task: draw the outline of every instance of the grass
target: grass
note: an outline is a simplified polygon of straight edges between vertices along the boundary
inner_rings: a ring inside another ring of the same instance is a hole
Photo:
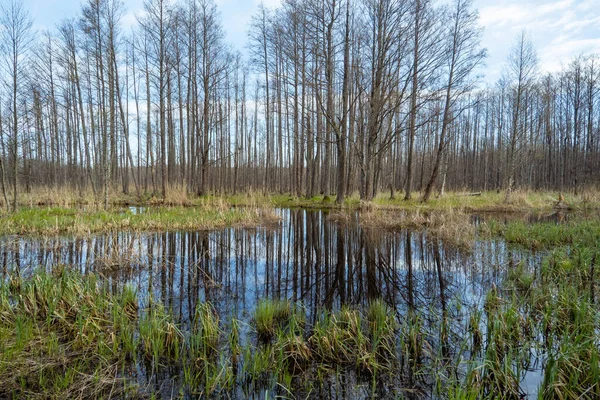
[[[378,229],[391,230],[405,229],[414,230],[425,230],[431,237],[443,240],[447,243],[465,249],[469,249],[475,240],[476,229],[471,222],[471,216],[468,214],[459,210],[405,211],[393,211],[375,208],[370,211],[363,212],[360,216],[360,222],[362,226],[371,230],[380,230]]]
[[[151,303],[148,312],[143,315],[139,322],[139,335],[141,340],[142,352],[146,359],[152,361],[152,367],[156,370],[162,361],[178,361],[180,357],[181,345],[183,338],[182,334],[172,320],[171,316],[165,312],[164,307],[160,304],[155,304]]]
[[[479,229],[481,237],[486,238],[501,237],[509,243],[518,245],[535,250],[546,249],[546,250],[564,246],[586,247],[596,247],[600,241],[600,219],[596,218],[586,219],[576,216],[573,219],[563,223],[549,222],[544,222],[527,224],[522,221],[511,221],[507,223],[502,223],[495,221],[483,224]]]
[[[505,192],[489,191],[481,192],[480,196],[472,196],[470,191],[461,190],[447,192],[443,197],[433,197],[428,203],[421,203],[421,192],[413,192],[412,200],[405,201],[403,193],[397,193],[395,199],[390,199],[388,192],[378,194],[371,203],[381,208],[421,211],[456,209],[466,211],[518,212],[529,211],[545,211],[554,209],[561,198],[560,207],[573,210],[592,209],[600,209],[600,189],[590,188],[576,194],[568,192],[521,190],[514,191],[509,202],[505,202]],[[109,195],[109,204],[113,206],[170,206],[193,207],[203,206],[207,203],[221,202],[234,206],[262,206],[297,208],[341,208],[335,202],[335,196],[326,196],[319,195],[309,198],[287,194],[269,193],[258,191],[230,194],[215,194],[199,197],[178,186],[167,188],[166,199],[151,193],[135,194],[133,189],[129,195],[112,189]],[[19,204],[24,207],[49,207],[70,208],[83,206],[94,207],[102,207],[102,199],[94,196],[91,190],[78,191],[68,187],[61,188],[35,187],[28,193],[21,189],[19,196]],[[371,204],[361,201],[357,192],[346,197],[342,208],[369,208]],[[0,206],[4,208],[3,199],[0,198]]]
[[[400,195],[394,200],[383,194],[376,197],[374,201],[377,205],[403,209],[442,210],[453,209],[468,212],[476,211],[481,212],[525,212],[554,210],[562,196],[563,200],[560,204],[560,208],[573,210],[600,209],[600,192],[594,189],[590,189],[579,194],[563,193],[548,191],[518,190],[513,193],[509,202],[505,202],[505,193],[494,191],[481,192],[480,195],[474,196],[470,192],[464,191],[447,192],[444,196],[432,199],[425,204],[420,201],[421,195],[417,192],[413,194],[413,199],[405,202]]]
[[[22,280],[11,288],[2,285],[0,292],[0,340],[1,344],[0,359],[0,393],[2,397],[53,398],[76,398],[124,394],[135,389],[117,375],[121,360],[135,358],[130,352],[135,347],[133,335],[126,334],[132,321],[123,313],[112,312],[117,308],[130,302],[132,293],[126,289],[120,296],[110,295],[106,287],[98,282],[94,275],[83,277],[66,269],[59,269],[53,274],[39,273],[28,279]]]
[[[318,370],[322,378],[335,373],[341,365],[370,375],[390,370],[397,357],[396,336],[398,328],[394,313],[382,301],[373,301],[366,310],[344,307],[336,312],[322,311],[316,325],[307,328],[304,308],[288,301],[264,300],[258,304],[248,340],[242,341],[240,321],[232,319],[225,325],[210,303],[198,302],[192,321],[185,325],[175,322],[172,313],[162,304],[151,299],[146,307],[140,308],[136,291],[129,286],[113,287],[93,274],[83,275],[63,267],[51,273],[39,271],[27,278],[14,278],[12,284],[0,284],[0,397],[54,398],[125,397],[145,396],[147,388],[139,385],[134,375],[125,371],[134,371],[137,365],[145,365],[152,374],[162,377],[168,371],[180,371],[182,392],[199,397],[235,391],[237,387],[260,389],[262,382],[292,390],[297,378]],[[269,341],[265,341],[265,323],[270,324],[273,333]]]
[[[23,208],[14,213],[8,213],[0,214],[0,234],[35,235],[54,235],[58,234],[83,235],[100,232],[129,230],[136,231],[193,230],[213,229],[232,226],[252,227],[267,223],[278,221],[278,217],[271,208],[262,207],[252,208],[248,207],[240,208],[232,208],[225,204],[207,203],[198,207],[152,207],[135,214],[128,209],[112,209],[108,211],[93,209],[55,208]]]
[[[254,317],[254,321],[257,333],[260,339],[266,342],[270,341],[275,335],[280,326],[288,321],[294,311],[290,302],[281,300],[274,301],[268,300],[262,300],[257,303]]]
[[[528,225],[518,221],[485,224],[480,228],[484,237],[502,237],[512,246],[524,247],[545,251],[546,255],[539,266],[529,266],[522,262],[508,265],[503,287],[492,287],[487,293],[484,304],[484,317],[477,309],[470,313],[468,331],[472,337],[467,346],[467,371],[463,378],[449,385],[450,398],[490,398],[502,393],[501,398],[522,398],[520,383],[533,360],[531,351],[535,351],[537,359],[543,360],[543,379],[538,390],[540,399],[554,398],[569,399],[600,397],[600,358],[597,333],[600,326],[600,315],[596,302],[596,266],[600,250],[600,224],[597,219],[584,220],[576,218],[565,223],[537,223]]]
[[[587,210],[600,209],[600,190],[590,189],[579,194],[563,193],[548,191],[518,190],[513,193],[509,202],[505,202],[505,193],[493,191],[482,192],[474,197],[471,192],[463,191],[448,192],[442,197],[432,198],[427,204],[421,201],[421,193],[414,192],[411,200],[405,201],[402,193],[398,193],[395,199],[391,199],[387,193],[380,193],[370,202],[361,201],[359,195],[355,193],[346,198],[341,208],[369,210],[370,208],[416,211],[446,211],[451,209],[466,212],[520,212],[547,211],[555,209],[562,195],[561,209],[570,210]],[[335,202],[335,197],[326,198],[321,195],[310,198],[278,194],[265,195],[261,193],[252,193],[225,197],[229,202],[240,205],[252,205],[258,203],[268,203],[275,207],[302,208],[340,208]]]
[[[315,196],[310,198],[284,194],[266,194],[259,192],[220,196],[233,205],[245,205],[268,204],[274,207],[320,209],[355,209],[367,211],[374,209],[387,210],[419,211],[421,212],[454,210],[462,212],[526,212],[554,210],[557,206],[564,210],[600,210],[600,191],[592,188],[579,194],[563,193],[548,191],[519,190],[514,192],[509,202],[505,202],[505,193],[493,191],[482,192],[476,196],[467,191],[461,191],[447,192],[444,196],[433,198],[425,204],[421,200],[421,193],[414,192],[411,200],[405,201],[402,193],[397,193],[396,199],[390,199],[389,193],[380,193],[370,202],[363,202],[356,192],[347,197],[342,205],[337,204],[334,197]]]

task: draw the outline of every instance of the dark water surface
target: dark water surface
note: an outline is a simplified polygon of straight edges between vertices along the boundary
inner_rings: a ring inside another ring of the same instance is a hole
[[[147,305],[150,297],[167,305],[177,320],[184,325],[193,317],[197,301],[211,301],[224,321],[234,317],[246,322],[246,340],[252,340],[249,326],[257,301],[264,298],[285,299],[300,302],[306,309],[309,324],[315,321],[319,309],[339,309],[341,305],[366,306],[370,300],[381,298],[395,309],[400,321],[410,308],[421,314],[431,354],[438,352],[440,345],[440,319],[446,317],[450,324],[449,348],[460,346],[468,329],[468,311],[482,309],[486,293],[493,286],[501,286],[509,266],[522,261],[531,269],[539,268],[539,256],[525,251],[512,250],[501,241],[478,241],[469,252],[458,250],[421,232],[411,231],[387,232],[375,229],[363,229],[354,221],[342,224],[329,220],[325,211],[278,210],[283,220],[277,228],[225,229],[219,231],[146,233],[125,232],[101,234],[84,238],[36,238],[4,237],[0,239],[0,274],[5,277],[19,269],[24,276],[39,267],[50,270],[61,264],[87,272],[98,273],[116,287],[128,283],[137,289],[141,307]],[[381,392],[368,383],[354,382],[350,389],[338,376],[316,397],[345,398],[395,397],[410,387]],[[534,398],[540,381],[539,367],[530,367],[534,371],[523,374],[521,386],[524,392]],[[419,385],[419,396],[433,397],[435,381],[433,376],[430,387]],[[169,398],[170,388],[161,391]]]

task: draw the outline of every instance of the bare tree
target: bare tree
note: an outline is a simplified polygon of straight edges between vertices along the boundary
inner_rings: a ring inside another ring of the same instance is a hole
[[[271,157],[271,128],[270,89],[270,56],[269,51],[270,29],[270,21],[269,12],[261,2],[258,14],[253,17],[250,27],[249,34],[249,46],[251,62],[259,70],[264,74],[265,96],[265,111],[264,115],[265,119],[266,150],[265,153],[265,167],[263,183],[264,191],[269,183],[269,172]],[[255,103],[255,107],[259,106]],[[255,135],[259,134],[255,131]]]
[[[507,79],[513,85],[512,102],[512,122],[509,140],[508,155],[508,162],[505,188],[506,192],[505,201],[509,202],[514,186],[517,166],[518,150],[517,146],[524,133],[524,99],[527,92],[533,84],[538,61],[535,49],[531,40],[524,30],[522,31],[510,53],[508,59]]]
[[[6,61],[5,65],[9,76],[11,90],[9,96],[11,102],[10,107],[12,115],[11,132],[12,130],[12,154],[13,164],[12,168],[13,204],[13,211],[17,210],[18,192],[19,144],[19,112],[18,108],[19,100],[19,96],[23,87],[24,73],[24,57],[27,53],[34,38],[32,31],[32,20],[27,10],[25,10],[22,2],[18,0],[10,0],[7,4],[3,4],[0,8],[1,13],[0,20],[3,29],[1,34],[2,40],[3,51],[6,57]]]
[[[446,50],[447,64],[447,80],[445,86],[445,95],[441,129],[432,172],[422,198],[424,202],[428,201],[439,174],[443,153],[448,143],[447,136],[448,129],[451,123],[464,109],[457,109],[457,105],[464,96],[475,89],[476,79],[473,75],[476,68],[481,65],[487,52],[480,47],[480,43],[482,32],[477,23],[478,17],[477,12],[472,10],[472,0],[455,0],[448,20],[448,42]]]
[[[431,82],[435,82],[437,72],[443,61],[443,52],[440,46],[443,42],[440,35],[443,31],[443,13],[437,13],[429,0],[414,0],[412,12],[413,16],[412,51],[411,88],[408,135],[407,140],[407,152],[405,186],[405,200],[412,199],[414,172],[414,147],[419,125],[417,119],[420,110],[429,100],[428,96],[422,96],[422,93],[434,93],[426,90]]]
[[[148,72],[147,79],[152,78],[158,99],[158,123],[159,151],[161,182],[161,194],[163,199],[166,197],[167,181],[166,136],[167,136],[166,115],[167,103],[166,105],[168,65],[167,62],[167,50],[170,46],[171,30],[170,19],[171,13],[168,0],[147,0],[144,4],[144,8],[145,14],[140,20],[145,38],[148,42],[148,47],[145,56],[149,58],[155,68]],[[150,114],[150,109],[146,111]]]

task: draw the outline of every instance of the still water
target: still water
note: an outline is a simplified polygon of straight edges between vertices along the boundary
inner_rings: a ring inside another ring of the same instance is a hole
[[[126,283],[136,288],[141,308],[151,300],[160,301],[170,309],[178,322],[184,325],[190,321],[199,301],[211,301],[223,320],[236,318],[249,324],[257,302],[263,298],[287,299],[300,303],[306,310],[309,325],[318,318],[318,310],[327,309],[338,310],[342,305],[365,306],[372,299],[382,299],[395,309],[400,321],[409,310],[423,315],[423,326],[431,354],[436,354],[440,346],[440,319],[450,321],[449,347],[461,345],[468,327],[467,310],[482,309],[486,293],[493,286],[500,287],[510,265],[521,262],[534,270],[539,263],[539,255],[509,248],[501,241],[477,241],[470,251],[459,250],[420,231],[387,231],[360,228],[356,215],[348,222],[341,223],[330,220],[326,211],[278,210],[282,220],[277,227],[250,229],[231,228],[216,231],[147,233],[123,232],[101,234],[84,238],[61,237],[45,238],[4,237],[0,239],[0,272],[5,278],[16,271],[25,276],[38,267],[50,271],[58,265],[67,265],[84,273],[93,272],[100,275],[116,288]],[[522,391],[534,398],[540,379],[538,367],[522,376]],[[370,385],[341,394],[338,389],[330,389],[324,398],[370,398]],[[433,388],[422,382],[418,385],[419,397],[433,397]],[[432,376],[428,384],[435,386]],[[251,332],[246,329],[247,341]]]

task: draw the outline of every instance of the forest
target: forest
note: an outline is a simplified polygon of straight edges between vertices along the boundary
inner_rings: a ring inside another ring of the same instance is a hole
[[[226,29],[239,11],[223,0],[145,0],[135,15],[122,0],[52,1],[55,8],[74,3],[73,14],[50,29],[40,28],[23,0],[0,0],[0,369],[0,399],[384,399],[445,400],[600,399],[600,246],[600,55],[583,54],[551,64],[537,54],[536,39],[527,29],[500,39],[510,50],[485,49],[487,35],[474,0],[280,0],[251,8],[242,44],[231,39]],[[542,2],[525,3],[505,10],[525,12]],[[598,20],[590,6],[586,22]]]
[[[447,190],[503,191],[508,199],[516,188],[577,192],[597,186],[600,179],[600,72],[597,55],[582,55],[566,62],[560,71],[548,74],[541,70],[533,41],[526,31],[514,39],[499,81],[490,84],[485,77],[487,50],[481,47],[482,28],[472,0],[454,0],[450,5],[428,0],[285,0],[275,9],[260,6],[252,17],[244,52],[236,51],[226,40],[222,20],[228,16],[211,0],[147,0],[130,30],[123,27],[124,6],[119,0],[85,0],[77,18],[64,20],[51,31],[36,32],[29,12],[19,0],[7,0],[1,5],[2,85],[0,93],[0,171],[4,206],[16,209],[19,195],[41,187],[90,193],[106,206],[112,193],[143,194],[164,198],[170,190],[197,195],[232,194],[256,191],[311,197],[318,195],[336,197],[337,202],[356,192],[367,202],[381,192],[426,200]]]

